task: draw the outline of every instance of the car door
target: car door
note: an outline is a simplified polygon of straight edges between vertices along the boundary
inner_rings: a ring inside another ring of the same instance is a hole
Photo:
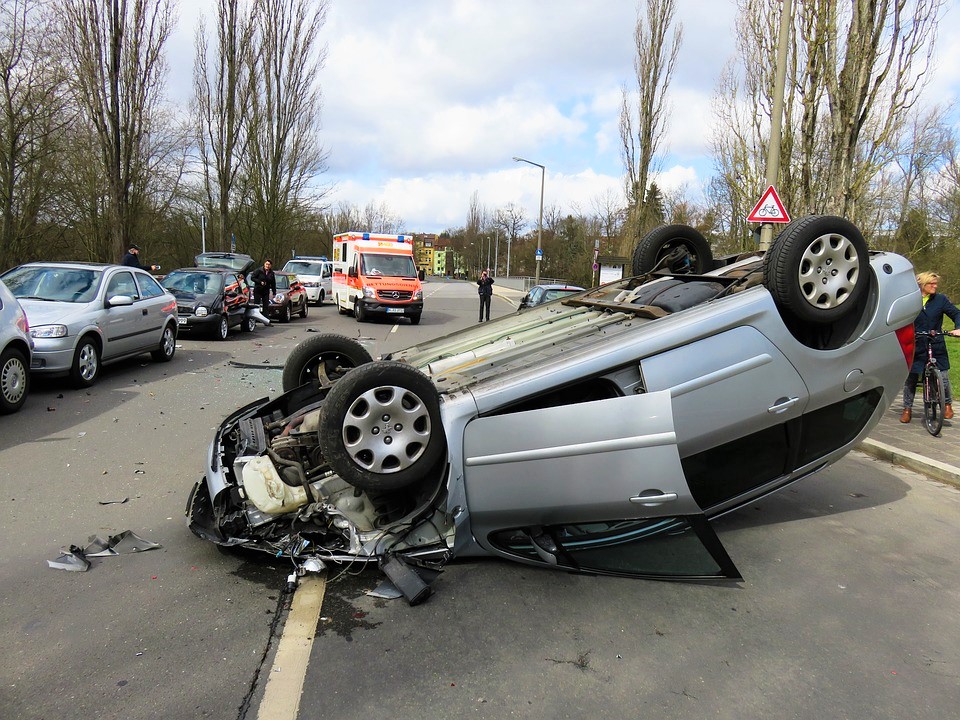
[[[792,470],[799,421],[808,403],[809,393],[799,373],[778,348],[754,326],[741,326],[708,336],[641,360],[641,369],[647,391],[665,391],[670,394],[678,446],[687,480],[698,504],[711,515],[711,507],[728,509],[767,491],[767,486]]]
[[[126,270],[117,270],[108,277],[105,285],[103,323],[104,346],[102,356],[104,360],[134,352],[142,340],[142,309],[136,302],[141,298],[132,271]],[[119,296],[132,299],[130,304],[112,304],[110,299]]]
[[[176,314],[176,300],[164,290],[162,286],[150,275],[144,272],[135,274],[139,290],[140,298],[135,304],[140,310],[140,323],[143,331],[140,340],[140,347],[146,349],[153,349],[158,346],[167,317]]]
[[[240,321],[244,315],[250,296],[249,288],[242,274],[231,272],[224,274],[224,307],[230,319],[229,321],[231,325]]]
[[[739,578],[738,572],[692,496],[683,473],[677,448],[670,392],[655,392],[473,419],[464,430],[464,486],[474,539],[486,550],[506,558],[586,572],[660,578]]]

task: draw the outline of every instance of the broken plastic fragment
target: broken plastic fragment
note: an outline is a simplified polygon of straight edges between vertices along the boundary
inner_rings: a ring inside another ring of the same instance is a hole
[[[120,500],[116,500],[98,501],[98,504],[103,505],[118,504],[122,504],[127,503],[130,498],[126,497]]]
[[[159,544],[143,539],[131,531],[127,530],[115,535],[110,536],[106,541],[98,536],[92,536],[88,539],[89,544],[83,551],[87,557],[102,557],[146,551],[163,547]]]
[[[68,550],[64,550],[55,560],[48,560],[48,566],[54,569],[58,569],[70,571],[83,572],[87,571],[90,567],[90,562],[85,558],[83,550],[73,544]]]

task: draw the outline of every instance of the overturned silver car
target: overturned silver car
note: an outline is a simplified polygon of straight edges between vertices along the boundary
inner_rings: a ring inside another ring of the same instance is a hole
[[[297,347],[284,365],[284,395],[255,402],[228,417],[215,434],[203,477],[187,501],[188,523],[194,534],[222,545],[251,547],[305,562],[377,562],[413,604],[429,594],[424,568],[438,568],[454,557],[489,555],[572,571],[654,578],[740,578],[708,520],[816,472],[841,458],[873,428],[903,383],[913,351],[912,323],[921,305],[911,263],[897,254],[870,251],[857,228],[842,218],[815,215],[788,224],[768,251],[714,259],[704,238],[687,225],[658,227],[638,244],[634,257],[634,276],[396,352],[375,362],[357,342],[335,335],[317,336]]]

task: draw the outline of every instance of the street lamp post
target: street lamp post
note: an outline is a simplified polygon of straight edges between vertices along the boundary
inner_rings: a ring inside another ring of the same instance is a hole
[[[512,159],[517,162],[523,162],[541,168],[541,187],[538,228],[536,262],[535,281],[534,285],[539,285],[542,254],[542,223],[545,173],[545,166],[541,164],[522,158],[514,156]]]

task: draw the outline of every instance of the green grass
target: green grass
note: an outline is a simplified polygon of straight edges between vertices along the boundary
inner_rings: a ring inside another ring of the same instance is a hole
[[[960,338],[947,338],[946,342],[950,366],[949,375],[952,388],[960,395],[960,365]]]

